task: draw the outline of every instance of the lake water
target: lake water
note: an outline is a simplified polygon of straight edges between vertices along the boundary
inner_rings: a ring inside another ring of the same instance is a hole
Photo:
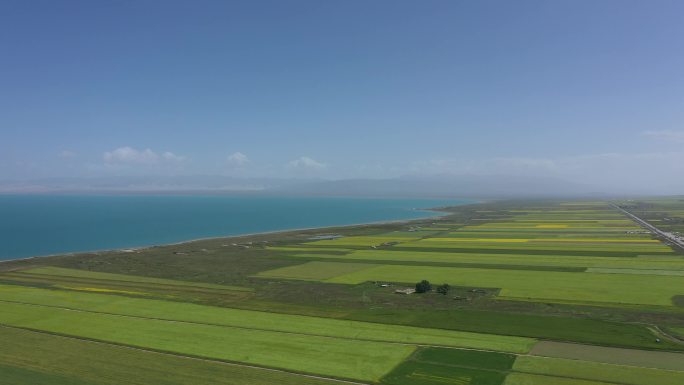
[[[0,260],[73,252],[145,246],[177,242],[199,238],[225,236],[280,230],[353,224],[427,217],[440,214],[416,209],[471,203],[464,200],[399,199],[335,198],[305,197],[172,196],[132,195],[93,196],[0,195]]]

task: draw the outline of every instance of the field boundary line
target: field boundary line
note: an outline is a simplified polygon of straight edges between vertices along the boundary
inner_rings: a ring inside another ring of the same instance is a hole
[[[254,365],[232,361],[189,355],[161,350],[139,347],[100,340],[74,336],[65,334],[49,332],[44,330],[15,326],[0,323],[0,328],[16,329],[68,339],[96,344],[116,347],[138,351],[176,357],[185,359],[201,361],[231,366],[242,367],[257,369],[266,371],[277,372],[304,377],[338,382],[357,385],[371,385],[370,383],[360,382],[331,377],[320,376],[313,374],[309,374],[283,369]]]
[[[680,373],[684,373],[684,371],[675,370],[671,369],[657,368],[649,366],[627,365],[628,364],[613,363],[594,361],[590,361],[574,358],[543,356],[528,354],[523,354],[519,356],[547,359],[553,359],[583,362],[593,364],[615,366],[629,368],[649,369],[657,371]],[[574,379],[603,382],[611,384],[624,385],[629,385],[622,383],[614,382],[610,380],[599,380],[582,377],[573,377],[564,375],[548,374],[544,374],[517,369],[513,367],[510,372],[515,373],[531,374],[550,377]]]
[[[663,329],[656,325],[646,325],[647,328],[652,328],[652,331],[659,334],[669,339],[674,342],[681,344],[684,344],[684,339],[679,338],[664,331]]]
[[[557,378],[575,380],[596,382],[600,384],[615,385],[629,385],[621,382],[615,382],[608,380],[600,380],[578,377],[562,376],[556,375],[544,374],[527,371],[512,370],[508,374],[516,373],[526,375],[531,375],[543,377],[551,379]],[[582,361],[580,360],[574,360],[577,361]],[[624,364],[620,366],[625,366]]]

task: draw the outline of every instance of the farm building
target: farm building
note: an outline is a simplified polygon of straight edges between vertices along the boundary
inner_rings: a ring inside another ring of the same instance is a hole
[[[405,289],[396,289],[395,292],[397,294],[404,294],[406,295],[415,293],[417,291],[413,288],[407,288]]]

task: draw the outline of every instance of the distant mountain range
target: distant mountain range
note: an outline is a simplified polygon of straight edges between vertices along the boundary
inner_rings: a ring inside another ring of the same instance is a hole
[[[495,175],[438,175],[434,176],[408,176],[391,179],[354,179],[331,181],[320,181],[304,182],[281,187],[281,191],[296,193],[304,193],[320,195],[369,196],[402,196],[467,197],[518,197],[571,196],[584,195],[593,191],[590,187],[554,178],[542,177],[518,177]]]
[[[337,180],[258,178],[240,178],[224,176],[176,176],[73,178],[51,178],[22,181],[0,181],[0,193],[183,193],[262,194],[334,196],[397,197],[480,197],[484,198],[511,197],[562,197],[595,195],[601,195],[596,189],[589,186],[549,177],[533,177],[493,175],[434,175],[432,176],[408,176],[385,179],[353,179]]]

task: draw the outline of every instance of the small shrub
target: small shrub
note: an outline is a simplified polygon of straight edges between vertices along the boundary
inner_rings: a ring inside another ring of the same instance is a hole
[[[428,292],[432,290],[432,286],[429,281],[425,280],[422,280],[422,281],[416,284],[415,288],[417,293],[424,293]]]
[[[436,291],[441,294],[446,295],[447,295],[450,289],[450,287],[449,285],[445,283],[437,287]]]

